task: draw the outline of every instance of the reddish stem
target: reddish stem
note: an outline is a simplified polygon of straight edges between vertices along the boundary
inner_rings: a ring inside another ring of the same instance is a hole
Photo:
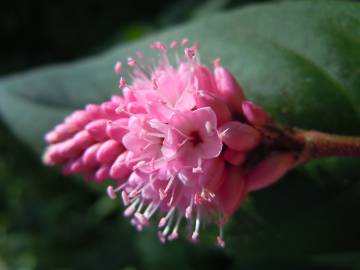
[[[292,138],[297,142],[303,145],[307,148],[309,152],[310,158],[324,157],[339,156],[351,156],[360,157],[360,137],[343,136],[324,133],[316,131],[304,131],[306,130],[295,129],[292,134]]]
[[[272,124],[262,128],[261,131],[264,135],[264,144],[272,149],[277,150],[292,151],[299,154],[299,162],[303,162],[307,160],[321,157],[348,156],[360,157],[360,137],[343,136],[324,133],[310,130],[310,131],[299,129],[288,129]]]

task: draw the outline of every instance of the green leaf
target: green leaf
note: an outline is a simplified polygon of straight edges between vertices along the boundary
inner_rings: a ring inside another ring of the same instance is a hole
[[[144,51],[146,55],[154,55],[147,49],[149,41],[160,40],[166,42],[184,37],[199,41],[201,45],[201,60],[206,63],[217,57],[221,57],[223,65],[232,71],[244,87],[247,97],[262,105],[282,124],[343,134],[360,135],[360,4],[346,1],[293,1],[253,6],[229,12],[212,15],[166,31],[137,42],[114,48],[100,55],[73,63],[46,67],[23,74],[17,74],[0,81],[0,114],[17,136],[38,151],[44,147],[43,134],[70,112],[90,102],[100,102],[108,99],[112,93],[116,93],[117,77],[112,73],[113,64],[118,60],[126,61],[126,57],[138,50]],[[255,193],[244,205],[228,228],[226,236],[229,241],[229,253],[245,256],[270,255],[304,256],[360,249],[360,211],[359,159],[327,159],[314,162],[290,174],[278,184],[266,190]]]

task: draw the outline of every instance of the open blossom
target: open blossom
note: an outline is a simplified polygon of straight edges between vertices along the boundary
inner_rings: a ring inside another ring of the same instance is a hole
[[[114,95],[110,100],[99,105],[91,104],[87,105],[84,110],[75,111],[46,135],[46,140],[49,145],[44,154],[45,163],[51,165],[62,164],[64,174],[81,174],[87,179],[98,181],[112,179],[115,183],[107,188],[108,196],[113,199],[120,197],[125,206],[124,215],[131,217],[131,223],[139,230],[148,225],[153,215],[159,216],[159,239],[163,241],[177,239],[180,225],[186,220],[193,226],[191,240],[198,241],[201,223],[212,223],[219,227],[217,242],[222,248],[225,244],[222,229],[229,218],[238,208],[248,192],[262,188],[274,182],[287,172],[294,164],[295,160],[292,154],[287,152],[272,152],[254,160],[257,149],[262,147],[263,136],[259,128],[271,121],[267,113],[260,107],[244,98],[244,93],[232,74],[220,64],[220,59],[215,59],[213,71],[200,63],[197,44],[189,47],[188,40],[184,39],[179,44],[174,41],[170,46],[177,60],[173,65],[168,58],[169,49],[161,42],[152,43],[151,47],[159,52],[160,56],[156,66],[147,66],[142,53],[137,51],[136,58],[129,57],[127,63],[132,69],[133,81],[129,83],[121,76],[118,84],[122,91],[122,96]],[[114,68],[117,75],[122,73],[123,63],[117,62]]]

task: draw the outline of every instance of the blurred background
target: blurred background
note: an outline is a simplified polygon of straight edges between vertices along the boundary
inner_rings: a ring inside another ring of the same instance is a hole
[[[340,269],[311,261],[311,266],[302,258],[283,259],[267,258],[249,261],[241,256],[241,251],[234,249],[221,250],[211,245],[211,239],[195,246],[181,239],[164,246],[159,243],[154,227],[142,233],[137,233],[122,216],[120,204],[110,200],[102,193],[106,184],[100,187],[85,183],[82,179],[62,177],[57,169],[53,169],[43,166],[38,155],[16,138],[0,119],[0,270],[15,269],[27,270],[38,269],[105,269],[109,270],[122,269],[235,269],[307,269]],[[143,0],[131,1],[109,0],[58,0],[48,1],[44,0],[28,1],[15,0],[2,3],[0,11],[0,38],[1,42],[0,59],[0,77],[25,70],[54,63],[67,62],[95,54],[114,45],[132,41],[144,36],[209,13],[267,1],[245,0],[167,0],[149,1]],[[294,181],[295,185],[302,180],[300,175]],[[352,259],[359,254],[349,254]],[[210,233],[209,239],[215,236]],[[355,269],[345,267],[341,269]]]

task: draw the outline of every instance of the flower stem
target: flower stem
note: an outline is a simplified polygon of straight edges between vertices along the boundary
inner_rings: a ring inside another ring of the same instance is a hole
[[[360,137],[343,136],[325,133],[317,131],[297,129],[297,128],[290,129],[271,124],[262,128],[261,131],[265,137],[264,142],[270,149],[279,150],[292,151],[299,154],[299,163],[312,159],[324,157],[351,157],[349,156],[360,157]]]
[[[292,136],[297,142],[303,145],[308,149],[310,157],[315,158],[322,157],[345,156],[349,156],[360,157],[360,137],[343,136],[324,133],[316,131],[309,131],[298,129],[294,129]]]

